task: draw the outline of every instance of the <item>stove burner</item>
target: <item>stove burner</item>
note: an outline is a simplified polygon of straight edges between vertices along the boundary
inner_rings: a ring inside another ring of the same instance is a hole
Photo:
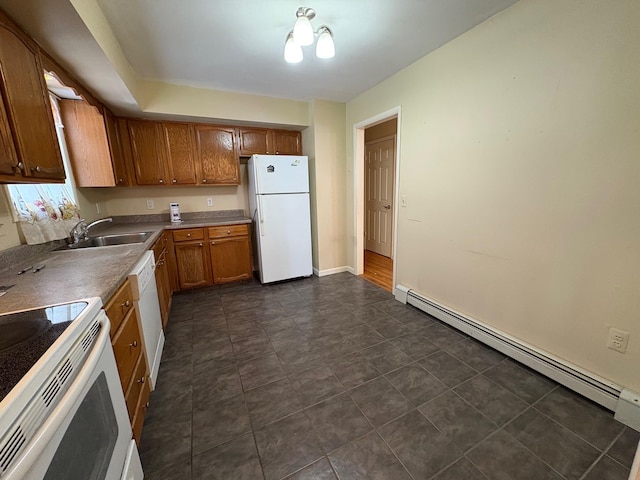
[[[41,334],[51,326],[52,322],[47,318],[35,317],[16,322],[5,324],[0,324],[0,353],[31,339],[36,337]]]

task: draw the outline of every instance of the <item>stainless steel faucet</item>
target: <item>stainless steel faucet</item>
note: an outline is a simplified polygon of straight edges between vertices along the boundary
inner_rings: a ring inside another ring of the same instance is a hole
[[[89,235],[89,229],[98,224],[108,222],[112,222],[113,218],[109,217],[103,219],[99,219],[87,224],[86,223],[85,219],[81,219],[71,230],[69,236],[70,239],[73,244],[79,243],[80,241],[88,239]]]

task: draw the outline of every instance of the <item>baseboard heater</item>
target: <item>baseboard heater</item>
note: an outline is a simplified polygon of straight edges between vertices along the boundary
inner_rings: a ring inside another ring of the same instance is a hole
[[[394,292],[397,300],[411,305],[478,340],[529,367],[586,397],[612,411],[616,411],[623,388],[565,361],[557,358],[481,322],[445,307],[402,285],[398,285]]]

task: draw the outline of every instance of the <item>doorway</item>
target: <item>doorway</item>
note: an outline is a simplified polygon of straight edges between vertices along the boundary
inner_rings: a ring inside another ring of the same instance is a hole
[[[397,116],[364,129],[364,170],[363,174],[364,184],[364,271],[361,277],[391,292],[393,288],[393,260],[394,245],[393,245],[395,217],[396,152]]]

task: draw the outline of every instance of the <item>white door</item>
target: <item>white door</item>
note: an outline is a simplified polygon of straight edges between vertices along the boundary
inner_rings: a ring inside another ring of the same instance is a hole
[[[252,164],[255,171],[255,189],[257,194],[292,193],[296,193],[309,192],[308,164],[308,160],[306,156],[290,156],[280,155],[276,156],[254,155]]]
[[[394,191],[395,137],[369,142],[365,145],[365,245],[366,249],[390,258],[392,254],[392,239],[394,203],[393,205]]]
[[[309,193],[302,194],[264,195],[257,195],[257,204],[256,235],[258,243],[259,270],[261,282],[268,283],[286,279],[312,275],[311,235]]]

